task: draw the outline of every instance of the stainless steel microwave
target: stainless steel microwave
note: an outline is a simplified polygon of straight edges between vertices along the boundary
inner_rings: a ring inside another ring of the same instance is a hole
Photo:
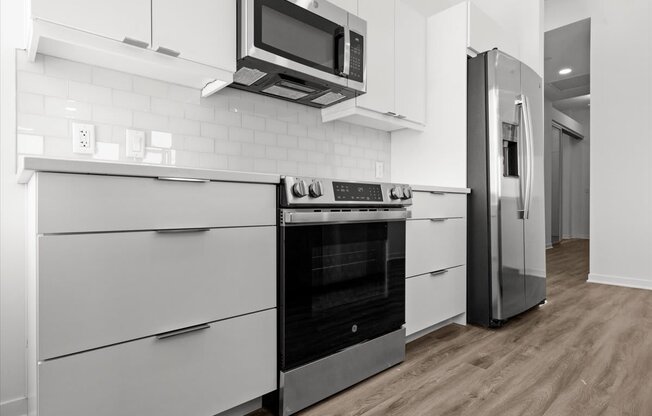
[[[238,0],[238,53],[237,70],[232,87],[263,94],[319,108],[335,104],[362,94],[366,91],[366,21],[324,0]]]

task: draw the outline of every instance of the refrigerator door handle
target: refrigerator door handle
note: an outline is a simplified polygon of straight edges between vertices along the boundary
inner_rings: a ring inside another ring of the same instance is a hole
[[[533,167],[534,160],[533,155],[532,120],[530,111],[529,100],[527,96],[520,96],[521,106],[523,113],[523,121],[525,125],[525,139],[526,167],[525,190],[523,219],[528,219],[531,204]]]
[[[527,186],[526,163],[527,155],[526,151],[527,143],[527,134],[525,126],[526,125],[525,118],[525,109],[524,96],[520,95],[516,97],[515,103],[517,114],[523,127],[521,130],[523,133],[522,140],[520,140],[519,153],[518,155],[519,161],[518,169],[519,173],[519,205],[517,209],[519,215],[519,219],[525,219],[526,213],[526,202]]]

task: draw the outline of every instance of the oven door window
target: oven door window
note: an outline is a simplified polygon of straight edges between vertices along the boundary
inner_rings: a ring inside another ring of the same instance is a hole
[[[284,241],[283,278],[281,283],[282,369],[288,370],[330,354],[347,347],[398,329],[404,324],[405,270],[405,222],[380,222],[379,223],[339,224],[283,227],[281,232]]]
[[[254,46],[279,56],[331,74],[335,73],[342,55],[338,51],[341,45],[344,31],[343,27],[311,12],[286,0],[255,0],[254,25]]]

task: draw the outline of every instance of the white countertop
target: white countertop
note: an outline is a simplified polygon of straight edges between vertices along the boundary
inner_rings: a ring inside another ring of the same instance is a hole
[[[25,156],[20,158],[18,170],[18,183],[27,183],[35,172],[52,172],[141,177],[169,177],[182,178],[205,179],[216,181],[275,184],[280,183],[280,175],[276,174],[255,173],[234,171],[177,167],[171,166],[99,161]]]
[[[425,185],[411,185],[413,191],[422,192],[429,192],[452,193],[459,193],[470,194],[472,189],[468,188],[446,187],[439,186]]]

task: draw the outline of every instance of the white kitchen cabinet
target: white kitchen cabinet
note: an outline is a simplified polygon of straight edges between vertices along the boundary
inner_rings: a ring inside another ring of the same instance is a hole
[[[425,19],[417,10],[401,1],[396,1],[396,12],[395,65],[395,112],[409,121],[425,124],[426,118],[426,94],[418,91],[425,91],[426,77],[426,26]]]
[[[82,415],[212,415],[234,408],[254,410],[261,396],[276,389],[276,182],[187,181],[182,168],[167,178],[171,168],[142,167],[143,176],[72,171],[64,167],[64,172],[38,171],[29,178],[27,196],[28,284],[28,414],[35,416]]]
[[[182,5],[172,0],[118,0],[114,1],[96,0],[31,0],[30,12],[27,24],[29,35],[27,50],[29,58],[34,60],[37,53],[54,56],[187,86],[200,90],[203,96],[210,95],[232,82],[236,63],[236,0],[213,1],[209,0],[196,0]]]
[[[466,309],[466,266],[460,266],[412,277],[406,280],[406,334],[409,336],[427,329],[458,315],[465,313]]]
[[[322,110],[322,118],[324,122],[339,120],[387,131],[393,131],[407,128],[423,131],[426,111],[426,18],[403,0],[358,0],[358,15],[367,21],[366,52],[366,93],[345,102],[331,106]]]
[[[225,47],[227,45],[236,45],[236,33],[233,24],[236,18],[236,0],[195,0],[180,7],[178,0],[152,0],[152,46],[154,50],[173,55],[181,58],[211,66],[236,71],[236,65],[235,48]]]
[[[146,47],[151,44],[151,0],[31,0],[31,12],[33,17],[120,41],[136,43]]]
[[[140,415],[144,416],[215,415],[274,390],[276,386],[276,310],[269,310],[199,326],[195,331],[168,337],[148,337],[130,342],[38,363],[39,393],[39,416],[113,416]]]
[[[358,15],[367,22],[366,50],[367,68],[366,74],[367,88],[367,93],[356,98],[357,106],[383,114],[390,112],[395,112],[395,81],[396,77],[394,61],[395,51],[395,29],[396,1],[359,0],[358,7]]]
[[[450,322],[465,323],[466,301],[466,259],[467,225],[466,219],[467,189],[460,189],[414,186],[412,211],[406,225],[406,333],[410,341]]]
[[[343,9],[344,9],[350,13],[357,15],[358,13],[358,0],[329,0],[329,2]]]

